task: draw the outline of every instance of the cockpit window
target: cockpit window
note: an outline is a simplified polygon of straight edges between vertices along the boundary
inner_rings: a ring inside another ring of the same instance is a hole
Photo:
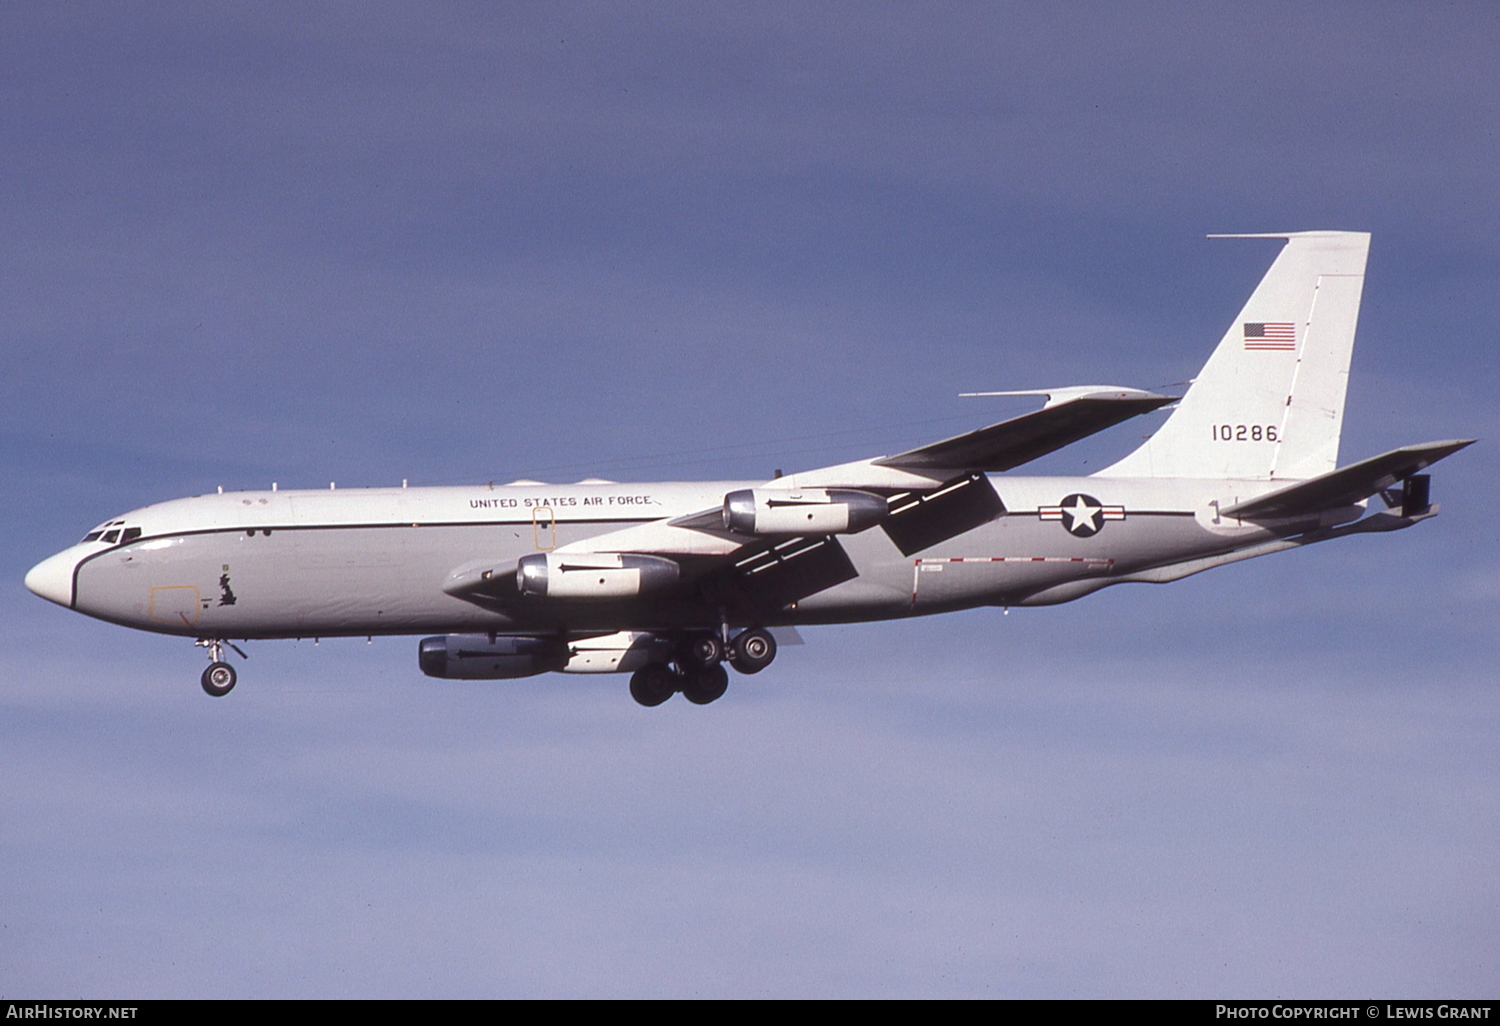
[[[108,544],[113,544],[120,536],[120,529],[124,524],[124,520],[107,522],[89,533],[83,538],[83,543],[101,541]],[[128,542],[141,536],[141,528],[125,528],[123,541]]]
[[[122,543],[128,543],[137,539],[142,535],[142,529],[138,527],[129,527],[124,530],[121,540]]]

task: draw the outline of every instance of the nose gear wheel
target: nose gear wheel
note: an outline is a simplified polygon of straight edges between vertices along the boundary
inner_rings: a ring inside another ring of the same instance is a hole
[[[237,681],[237,673],[231,665],[222,661],[215,661],[204,671],[200,679],[203,690],[212,697],[222,697],[228,694],[234,687]]]

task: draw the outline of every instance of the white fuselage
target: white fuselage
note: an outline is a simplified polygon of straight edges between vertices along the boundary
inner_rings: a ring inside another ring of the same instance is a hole
[[[583,633],[715,626],[723,616],[745,626],[885,619],[981,605],[1041,603],[1079,596],[1135,571],[1250,546],[1309,524],[1256,526],[1220,517],[1217,510],[1279,486],[1271,482],[991,476],[1006,513],[919,552],[904,554],[880,527],[836,537],[853,573],[823,589],[773,606],[684,589],[662,597],[569,602],[527,599],[482,603],[443,591],[455,569],[478,562],[513,568],[523,555],[587,546],[588,539],[630,527],[715,510],[727,493],[759,482],[539,485],[213,493],[146,506],[116,519],[98,537],[68,548],[35,567],[26,581],[33,591],[82,613],[130,627],[192,637],[233,638],[516,631]]]

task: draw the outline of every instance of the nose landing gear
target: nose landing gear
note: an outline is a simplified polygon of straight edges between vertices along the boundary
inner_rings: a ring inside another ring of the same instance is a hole
[[[203,673],[200,679],[203,690],[212,697],[222,697],[230,692],[237,682],[237,673],[230,664],[220,661],[214,661]]]
[[[206,649],[210,664],[200,677],[200,682],[204,692],[213,697],[223,697],[232,690],[237,682],[237,673],[233,666],[223,660],[223,648],[226,644],[242,657],[246,658],[245,653],[232,643],[217,639],[199,639],[195,644]]]

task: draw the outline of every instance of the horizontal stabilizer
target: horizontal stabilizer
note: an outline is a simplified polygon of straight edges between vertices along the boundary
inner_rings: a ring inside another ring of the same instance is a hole
[[[1221,515],[1244,519],[1287,517],[1355,504],[1472,444],[1474,440],[1450,440],[1403,447],[1221,510]]]
[[[918,471],[964,471],[1001,472],[1019,466],[1117,424],[1174,402],[1174,398],[1140,390],[1113,388],[1079,394],[1072,388],[1014,394],[1051,394],[1055,399],[1041,410],[893,456],[873,460],[875,465]],[[1057,402],[1058,395],[1068,396]]]

